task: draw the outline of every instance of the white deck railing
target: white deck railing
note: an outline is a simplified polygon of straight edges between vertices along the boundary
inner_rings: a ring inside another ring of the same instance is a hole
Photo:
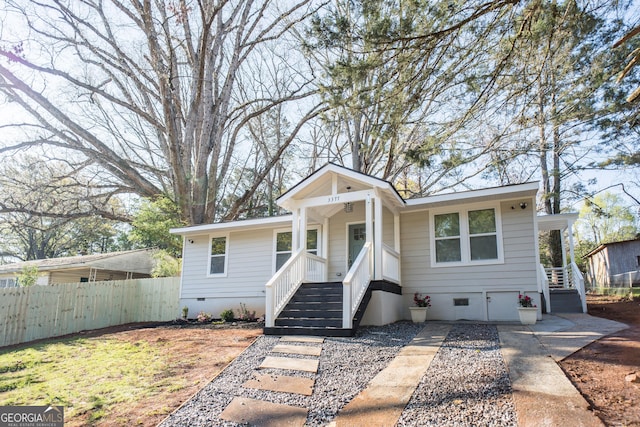
[[[578,292],[580,296],[581,300],[583,313],[587,313],[586,293],[583,275],[580,271],[575,262],[570,263],[571,278],[571,282],[573,286]]]
[[[277,317],[304,281],[321,281],[325,279],[326,260],[318,256],[309,253],[303,250],[299,250],[281,267],[266,285],[266,298],[265,325],[268,327],[273,327]]]
[[[372,248],[371,242],[366,242],[343,281],[343,317],[342,328],[351,329],[353,324],[353,317],[366,291],[371,280]]]
[[[400,254],[391,248],[383,244],[382,251],[382,278],[389,281],[396,283],[400,283]]]
[[[553,288],[570,288],[570,283],[566,268],[560,267],[548,267],[544,268],[546,276],[549,282],[549,286]]]
[[[549,286],[549,280],[545,268],[539,263],[540,275],[541,280],[538,286],[539,292],[543,294],[545,299],[546,312],[549,313],[551,312],[551,306]]]

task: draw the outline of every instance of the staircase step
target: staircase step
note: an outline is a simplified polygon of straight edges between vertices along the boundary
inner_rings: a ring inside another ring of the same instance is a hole
[[[289,326],[277,326],[273,327],[265,327],[263,331],[265,335],[297,336],[307,336],[330,337],[352,337],[355,333],[355,329],[350,329],[327,327],[311,327]]]
[[[342,318],[278,318],[275,322],[275,326],[290,326],[313,327],[342,327]]]

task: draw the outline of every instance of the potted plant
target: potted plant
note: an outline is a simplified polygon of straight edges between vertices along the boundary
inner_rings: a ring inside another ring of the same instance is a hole
[[[518,300],[519,305],[518,310],[519,314],[520,322],[525,325],[532,325],[536,323],[537,317],[537,306],[533,302],[531,297],[520,294],[519,293]]]
[[[415,293],[413,299],[416,306],[409,307],[411,314],[412,322],[416,323],[426,322],[426,316],[427,308],[431,306],[430,299],[428,295],[423,297],[420,293]]]

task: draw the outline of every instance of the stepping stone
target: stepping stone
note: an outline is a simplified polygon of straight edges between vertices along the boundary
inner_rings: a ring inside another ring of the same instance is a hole
[[[282,357],[267,356],[259,367],[263,369],[268,368],[296,370],[308,372],[317,373],[319,362],[318,360],[305,359]]]
[[[220,415],[221,419],[241,424],[266,427],[300,427],[304,426],[307,416],[307,410],[303,408],[240,397],[235,397]]]
[[[253,388],[263,390],[299,394],[308,396],[312,395],[312,391],[314,383],[314,379],[280,375],[272,375],[256,374],[255,378],[247,381],[242,385],[246,388]]]
[[[323,343],[324,341],[324,337],[304,336],[284,336],[280,338],[281,343],[282,342],[292,342],[313,343]]]
[[[322,349],[321,347],[305,346],[301,345],[297,345],[277,344],[272,350],[272,352],[281,353],[293,354],[315,356],[320,356]]]

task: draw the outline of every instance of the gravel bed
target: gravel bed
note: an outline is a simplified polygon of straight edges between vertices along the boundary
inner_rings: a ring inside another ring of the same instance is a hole
[[[318,374],[272,369],[259,370],[266,374],[283,374],[316,379],[313,396],[305,396],[243,388],[242,384],[253,376],[266,355],[308,358],[314,357],[279,354],[270,352],[279,341],[279,337],[263,336],[238,357],[217,377],[160,425],[164,427],[181,426],[237,426],[238,424],[220,420],[219,415],[235,396],[239,396],[303,407],[309,409],[307,426],[325,426],[334,420],[339,410],[355,397],[396,355],[424,326],[402,322],[380,327],[362,327],[355,338],[326,338],[323,344]],[[509,377],[501,355],[497,328],[491,325],[454,324],[399,420],[398,426],[517,426],[516,413],[512,398]],[[297,345],[319,346],[320,344],[301,343]]]
[[[235,396],[248,397],[278,403],[304,407],[309,409],[307,426],[324,426],[335,418],[337,412],[362,390],[376,374],[382,370],[409,341],[421,330],[423,326],[407,322],[400,322],[395,324],[378,327],[361,327],[354,338],[326,338],[322,348],[317,375],[303,372],[266,369],[259,372],[267,374],[274,373],[312,378],[316,378],[313,396],[304,396],[243,388],[242,384],[254,376],[256,370],[266,355],[291,356],[269,352],[278,342],[280,337],[268,336],[261,336],[244,352],[238,357],[217,377],[161,424],[162,427],[183,426],[237,426],[238,424],[227,422],[219,419],[219,415]]]
[[[397,426],[517,426],[517,420],[510,382],[505,364],[501,354],[497,329],[494,325],[458,324],[453,326],[399,420]]]

